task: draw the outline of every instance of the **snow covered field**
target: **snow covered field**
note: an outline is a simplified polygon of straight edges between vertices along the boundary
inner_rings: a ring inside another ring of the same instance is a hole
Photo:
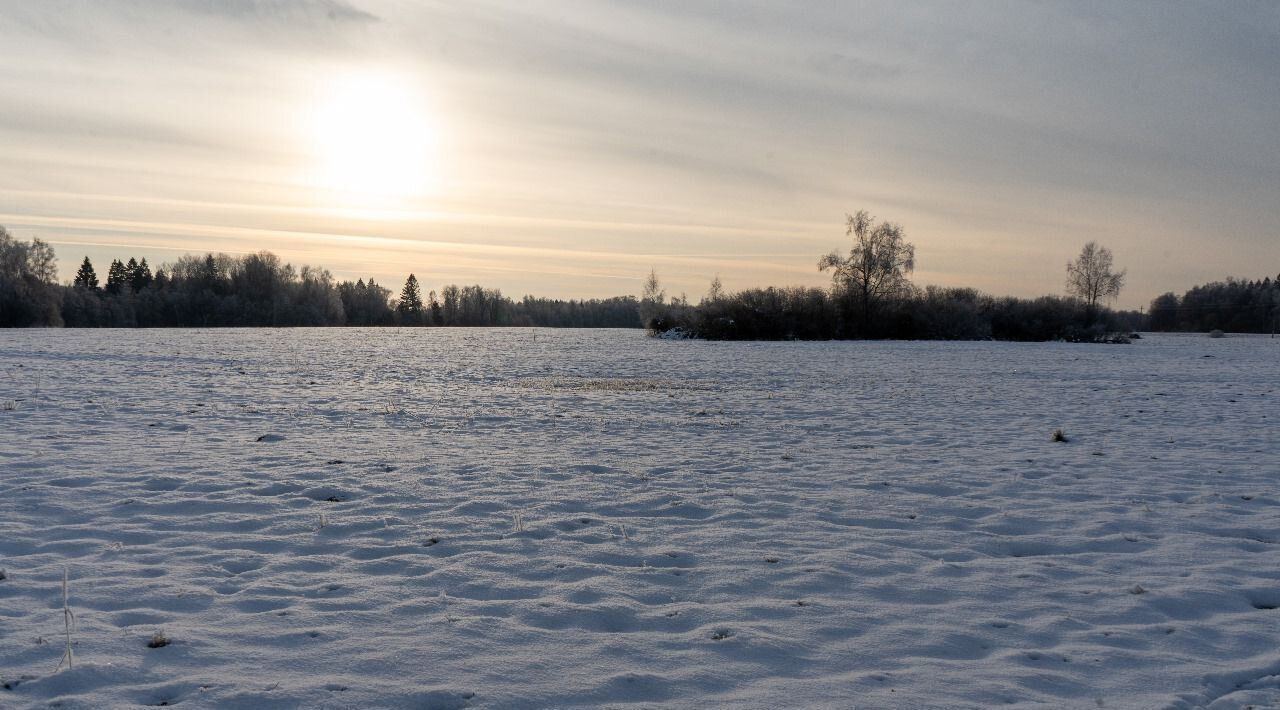
[[[1151,336],[1127,346],[984,343],[722,343],[657,341],[626,331],[344,329],[221,331],[0,331],[0,707],[99,708],[138,705],[251,708],[859,707],[1231,708],[1280,702],[1280,338]],[[75,666],[55,671],[64,648],[61,582],[68,569]],[[159,631],[170,644],[147,647]]]

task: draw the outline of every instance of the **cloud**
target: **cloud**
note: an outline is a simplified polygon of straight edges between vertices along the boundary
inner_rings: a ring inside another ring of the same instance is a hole
[[[58,28],[83,27],[114,20],[132,23],[165,22],[182,17],[196,21],[200,18],[219,18],[248,23],[362,23],[378,21],[376,15],[342,0],[96,0],[91,3],[80,0],[45,0],[40,3],[29,3],[22,0],[3,0],[7,21],[23,24],[28,30],[53,34]],[[145,34],[145,26],[138,29]]]
[[[1280,182],[1280,7],[1266,3],[1005,3],[782,1],[472,0],[295,0],[31,2],[0,0],[0,90],[11,107],[0,120],[0,210],[13,214],[123,219],[146,223],[201,223],[214,228],[324,232],[315,192],[296,179],[306,149],[295,136],[317,90],[344,68],[387,68],[415,83],[439,113],[443,189],[393,216],[341,217],[343,234],[616,254],[619,266],[648,257],[691,258],[680,266],[691,292],[718,269],[731,281],[735,254],[765,254],[743,270],[755,279],[822,281],[812,268],[815,255],[841,244],[840,216],[863,207],[907,226],[929,277],[1028,294],[1060,291],[1062,265],[1089,239],[1102,239],[1130,269],[1129,306],[1195,281],[1249,271],[1279,256],[1280,205],[1269,195]],[[240,205],[241,209],[159,207],[148,199]],[[501,252],[488,270],[518,266],[517,252]],[[69,195],[24,204],[22,189]],[[689,255],[724,253],[725,270]],[[187,233],[170,238],[200,248],[201,235]],[[114,208],[75,194],[116,196]]]
[[[301,20],[313,22],[321,21],[342,22],[368,22],[378,20],[377,16],[340,0],[178,0],[174,5],[202,14],[254,21],[276,21],[293,22]]]

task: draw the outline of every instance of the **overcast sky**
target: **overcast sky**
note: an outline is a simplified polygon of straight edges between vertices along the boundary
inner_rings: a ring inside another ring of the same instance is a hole
[[[55,244],[66,280],[85,254],[104,268],[111,257],[139,256],[159,265],[184,252],[272,250],[291,262],[323,265],[341,277],[371,276],[394,287],[412,270],[427,287],[476,281],[513,295],[602,296],[638,292],[643,274],[655,267],[670,292],[699,297],[717,272],[727,287],[825,283],[817,257],[844,244],[843,214],[861,209],[902,224],[917,249],[916,283],[973,286],[998,294],[1062,293],[1065,265],[1089,239],[1110,247],[1130,278],[1119,304],[1138,308],[1160,293],[1231,275],[1256,279],[1280,272],[1280,2],[1065,2],[918,3],[526,0],[522,2],[397,0],[0,0],[0,222],[22,239],[37,235]]]

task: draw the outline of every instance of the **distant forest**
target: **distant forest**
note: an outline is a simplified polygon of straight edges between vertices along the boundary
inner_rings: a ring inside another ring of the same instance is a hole
[[[187,255],[153,270],[145,259],[113,260],[103,280],[86,256],[69,284],[58,284],[55,251],[43,240],[20,241],[0,226],[0,327],[238,327],[331,326],[519,326],[594,328],[647,328],[651,334],[730,340],[806,340],[862,338],[1122,342],[1128,333],[1140,330],[1273,333],[1280,329],[1280,280],[1242,281],[1232,279],[1195,287],[1180,297],[1169,292],[1152,301],[1149,313],[1109,310],[1103,303],[1123,285],[1124,272],[1113,271],[1108,250],[1090,244],[1068,268],[1068,295],[1028,299],[992,296],[969,288],[916,287],[905,278],[914,266],[914,248],[902,240],[900,226],[873,222],[863,213],[848,218],[855,245],[847,257],[834,252],[821,258],[818,268],[833,271],[832,287],[755,288],[725,293],[717,276],[700,302],[668,297],[652,271],[640,297],[624,296],[604,299],[564,300],[526,296],[516,301],[491,288],[450,285],[424,293],[413,273],[397,293],[371,280],[336,281],[327,270],[309,266],[293,267],[267,251],[237,257],[223,254]]]
[[[1155,298],[1151,303],[1149,311],[1149,328],[1154,331],[1171,332],[1206,332],[1214,330],[1242,333],[1275,333],[1280,330],[1280,273],[1274,281],[1269,277],[1256,281],[1243,281],[1234,279],[1197,286],[1184,293],[1181,297],[1171,292]]]
[[[517,302],[492,288],[450,285],[423,295],[415,275],[410,275],[398,295],[373,280],[336,281],[327,270],[309,266],[295,268],[267,251],[237,257],[223,254],[186,255],[153,271],[145,259],[113,260],[103,282],[88,257],[83,260],[70,285],[58,285],[54,249],[42,240],[18,241],[0,226],[0,327],[47,326],[88,327],[269,327],[302,326],[528,326],[592,328],[639,328],[638,301],[633,297],[580,300],[560,300],[526,296]]]

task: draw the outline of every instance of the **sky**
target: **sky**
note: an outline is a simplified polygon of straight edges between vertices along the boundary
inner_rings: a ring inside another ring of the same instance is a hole
[[[104,275],[110,258],[145,257],[156,266],[185,253],[273,251],[291,263],[323,265],[340,278],[370,277],[396,288],[412,270],[428,289],[447,283],[480,283],[518,296],[593,297],[636,293],[652,267],[670,294],[699,298],[717,273],[728,290],[765,285],[824,285],[816,264],[822,253],[847,248],[844,215],[861,209],[902,225],[918,256],[914,282],[1024,296],[1064,292],[1066,263],[1091,239],[1109,247],[1129,278],[1118,305],[1137,309],[1161,293],[1227,277],[1262,278],[1280,270],[1280,2],[934,2],[527,0],[521,2],[402,0],[0,0],[0,222],[18,237],[52,242],[66,281],[86,254]]]

